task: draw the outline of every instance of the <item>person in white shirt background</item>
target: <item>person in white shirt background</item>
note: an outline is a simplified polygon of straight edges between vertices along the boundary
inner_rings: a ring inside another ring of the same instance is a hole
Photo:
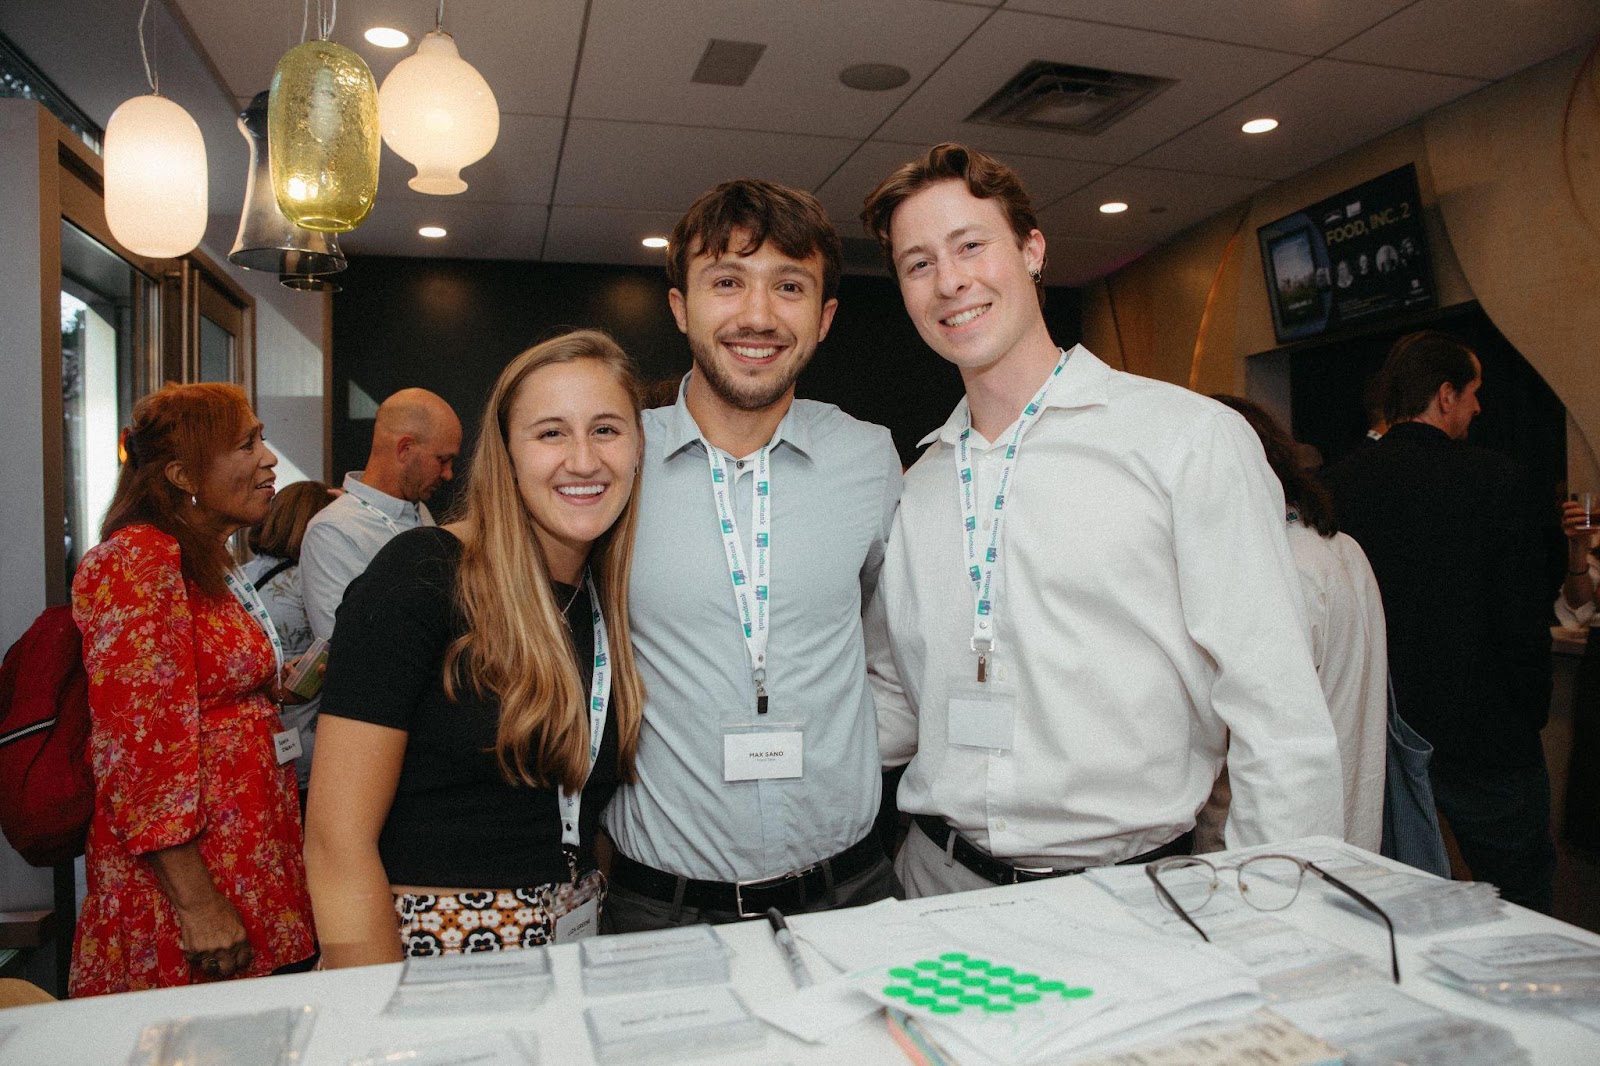
[[[887,632],[887,652],[870,653],[884,765],[908,764],[897,798],[915,824],[896,865],[909,896],[982,887],[1188,851],[1195,818],[1226,758],[1235,791],[1225,833],[1230,847],[1343,831],[1338,752],[1304,631],[1304,615],[1284,528],[1284,498],[1248,425],[1221,405],[1183,389],[1112,370],[1081,345],[1064,352],[1050,336],[1039,303],[1046,244],[1014,172],[981,152],[947,143],[895,171],[868,198],[861,217],[885,249],[909,314],[925,342],[960,369],[967,395],[910,470],[868,623]]]
[[[1287,532],[1306,608],[1313,660],[1332,719],[1343,771],[1345,840],[1376,853],[1382,847],[1388,729],[1386,628],[1380,591],[1366,556],[1354,539],[1338,530],[1331,499],[1316,478],[1297,461],[1295,441],[1264,408],[1244,398],[1213,394],[1213,398],[1241,414],[1260,438],[1268,463],[1283,486],[1287,505]],[[1221,848],[1221,819],[1214,814],[1218,796],[1214,794],[1197,827],[1201,851]],[[1226,781],[1219,781],[1220,812],[1226,812]]]

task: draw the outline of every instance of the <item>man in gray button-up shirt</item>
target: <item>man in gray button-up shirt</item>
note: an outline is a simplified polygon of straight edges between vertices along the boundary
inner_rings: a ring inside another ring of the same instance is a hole
[[[619,853],[613,868],[607,925],[619,931],[755,916],[771,905],[792,912],[868,902],[890,896],[898,886],[871,830],[881,794],[874,707],[867,684],[861,612],[875,585],[900,488],[900,463],[887,429],[855,420],[830,405],[794,398],[794,382],[832,322],[839,269],[840,241],[819,204],[807,193],[745,179],[725,184],[701,197],[674,230],[668,254],[671,308],[695,358],[675,405],[645,413],[645,466],[630,602],[633,641],[649,698],[637,755],[638,783],[621,789],[604,818]]]

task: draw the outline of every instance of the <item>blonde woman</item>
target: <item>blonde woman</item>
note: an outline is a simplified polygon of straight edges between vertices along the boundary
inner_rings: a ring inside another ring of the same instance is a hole
[[[581,330],[538,345],[512,360],[494,386],[479,429],[461,519],[446,526],[405,531],[386,546],[349,589],[337,616],[309,796],[306,857],[324,967],[364,965],[420,955],[514,948],[570,939],[593,931],[605,889],[591,852],[597,818],[619,782],[631,780],[643,698],[631,653],[627,604],[642,437],[637,383],[623,351],[604,333]]]

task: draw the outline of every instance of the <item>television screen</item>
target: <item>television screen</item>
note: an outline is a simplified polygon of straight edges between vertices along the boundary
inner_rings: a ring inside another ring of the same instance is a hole
[[[1436,301],[1414,166],[1408,164],[1259,229],[1258,236],[1277,340],[1281,343],[1302,339],[1365,320],[1433,307]]]

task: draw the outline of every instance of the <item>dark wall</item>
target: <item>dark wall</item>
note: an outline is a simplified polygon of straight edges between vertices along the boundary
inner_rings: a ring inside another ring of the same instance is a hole
[[[635,359],[646,382],[679,377],[690,367],[688,347],[670,315],[665,276],[661,269],[473,260],[356,257],[341,279],[345,289],[334,297],[332,392],[334,478],[363,465],[370,442],[371,421],[349,419],[350,382],[378,401],[403,387],[420,386],[440,394],[458,410],[470,449],[486,397],[501,367],[525,348],[571,328],[606,328]],[[906,463],[917,456],[916,442],[946,418],[963,393],[958,372],[924,345],[905,313],[895,284],[887,278],[847,276],[841,280],[840,303],[830,334],[798,383],[798,395],[835,404],[856,417],[888,426]],[[1045,309],[1054,339],[1068,347],[1080,337],[1079,299],[1076,289],[1052,289]],[[441,514],[454,496],[447,485],[430,504]]]

